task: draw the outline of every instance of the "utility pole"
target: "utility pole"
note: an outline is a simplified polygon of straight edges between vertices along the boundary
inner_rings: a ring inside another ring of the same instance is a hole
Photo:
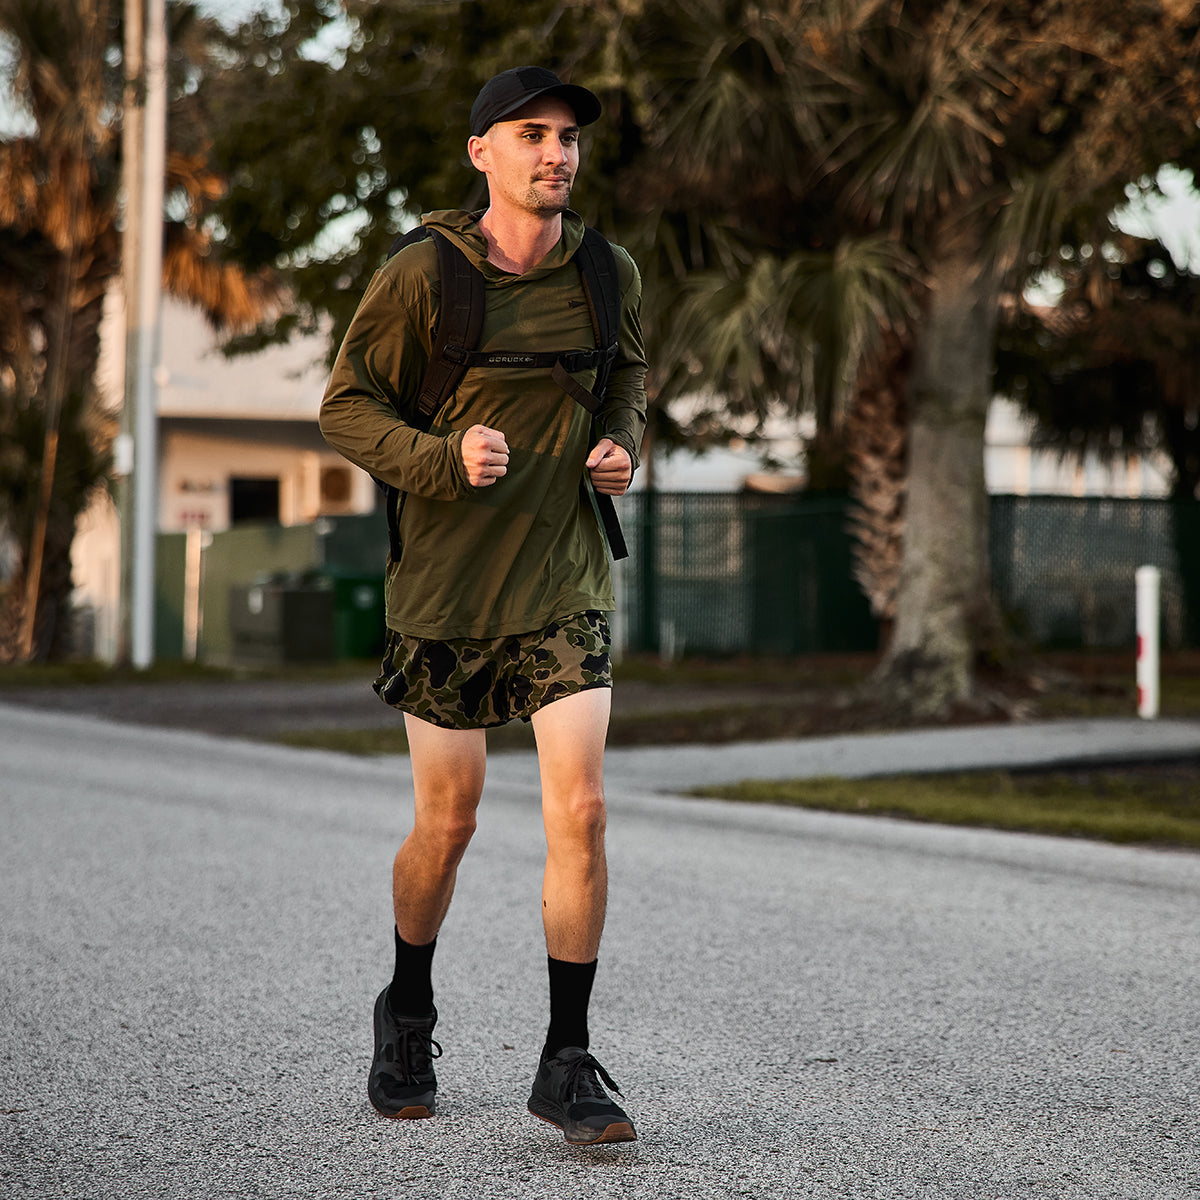
[[[119,433],[114,452],[120,534],[120,578],[116,662],[126,667],[132,660],[132,566],[134,551],[134,476],[135,414],[137,410],[137,378],[141,241],[144,137],[145,69],[145,0],[124,0],[124,87],[122,116],[123,233],[122,238],[122,282],[124,325],[124,389]]]
[[[145,0],[145,121],[141,197],[141,241],[139,255],[137,313],[134,334],[136,341],[136,396],[133,426],[134,444],[132,591],[132,663],[137,670],[149,667],[154,659],[155,553],[158,502],[157,385],[156,372],[160,353],[164,183],[166,151],[166,81],[167,47],[165,0]]]

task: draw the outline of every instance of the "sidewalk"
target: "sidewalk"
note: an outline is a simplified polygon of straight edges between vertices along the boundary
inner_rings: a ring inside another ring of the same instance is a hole
[[[852,734],[812,739],[655,747],[612,747],[606,752],[605,774],[608,787],[661,793],[682,792],[710,783],[730,783],[753,779],[779,779],[833,776],[851,778],[904,773],[990,769],[1044,768],[1079,763],[1137,762],[1200,757],[1200,722],[1170,719],[1105,718],[917,730],[880,734]],[[514,782],[536,782],[536,763],[533,753],[494,755],[489,762],[489,777]]]
[[[606,778],[611,786],[650,793],[686,791],[706,783],[827,776],[855,777],[912,772],[1036,768],[1082,762],[1138,762],[1200,757],[1200,720],[1173,718],[1143,720],[1131,716],[929,728],[872,734],[850,733],[819,737],[719,744],[685,743],[656,746],[610,746],[606,753]],[[377,699],[364,678],[332,681],[256,680],[101,684],[78,688],[13,688],[0,690],[0,706],[70,712],[131,724],[269,741],[285,730],[394,727],[400,716]],[[744,690],[657,688],[631,683],[614,689],[614,709],[633,717],[658,705],[672,709],[722,704],[722,697],[745,705]],[[537,770],[532,751],[494,751],[489,760],[488,777],[537,784]]]

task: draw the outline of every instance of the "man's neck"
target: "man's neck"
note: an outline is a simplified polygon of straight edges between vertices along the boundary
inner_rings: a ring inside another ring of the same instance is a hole
[[[479,220],[478,225],[487,242],[489,262],[507,272],[520,275],[536,267],[558,243],[562,233],[562,215],[558,213],[548,216],[522,213],[508,214],[490,207]]]

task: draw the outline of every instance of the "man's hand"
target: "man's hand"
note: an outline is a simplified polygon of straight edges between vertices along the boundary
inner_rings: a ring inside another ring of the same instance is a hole
[[[496,480],[506,474],[509,455],[506,439],[502,433],[482,425],[474,425],[464,433],[460,446],[461,457],[470,483],[476,487],[485,487],[494,484]]]
[[[624,494],[632,481],[632,462],[628,452],[608,438],[602,438],[591,452],[585,463],[596,491],[602,495],[619,496]]]

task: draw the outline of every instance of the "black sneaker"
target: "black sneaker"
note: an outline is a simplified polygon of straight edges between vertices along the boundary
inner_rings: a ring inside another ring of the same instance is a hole
[[[377,999],[374,1010],[374,1055],[368,1082],[368,1093],[371,1104],[382,1115],[389,1118],[418,1119],[432,1116],[435,1108],[436,1080],[432,1062],[442,1054],[441,1046],[431,1036],[437,1017],[436,1008],[428,1018],[419,1019],[399,1018],[392,1013],[387,1002],[388,990],[386,986]]]
[[[634,1141],[637,1136],[631,1121],[624,1111],[609,1098],[599,1080],[620,1095],[620,1090],[599,1062],[580,1047],[567,1047],[550,1057],[541,1059],[528,1103],[530,1113],[562,1129],[567,1143],[582,1145]]]

